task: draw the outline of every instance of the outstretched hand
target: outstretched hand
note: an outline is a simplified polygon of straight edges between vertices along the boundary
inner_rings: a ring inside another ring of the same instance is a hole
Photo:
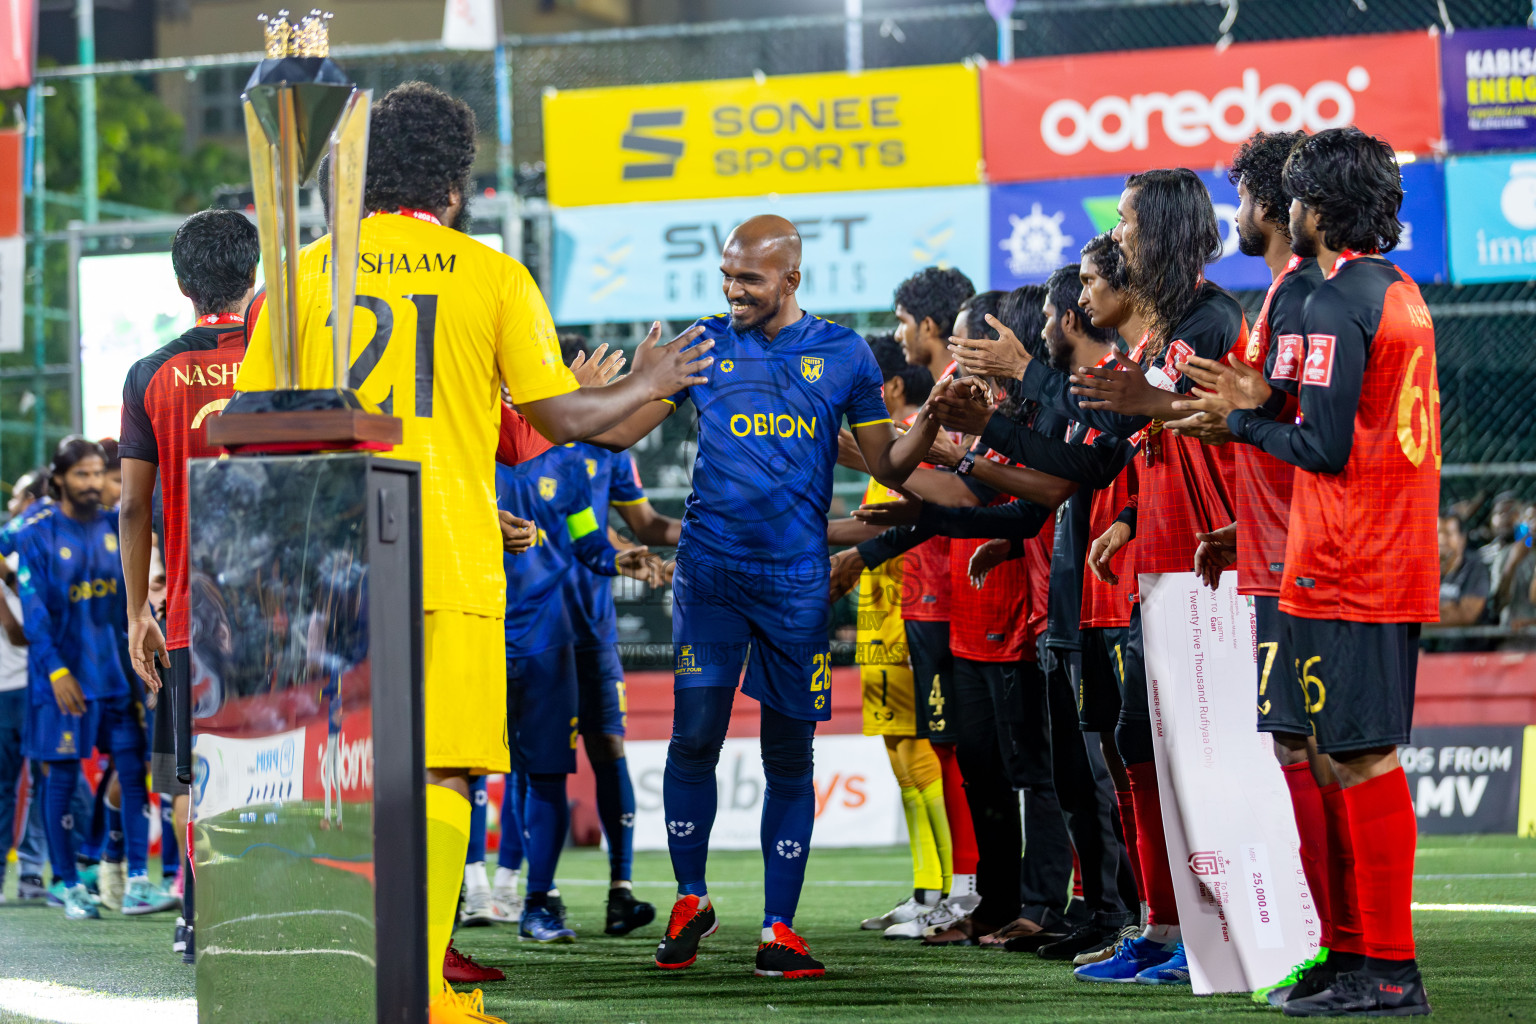
[[[1113,366],[1107,364],[1102,367],[1080,367],[1070,378],[1072,384],[1071,393],[1082,399],[1081,406],[1086,409],[1101,409],[1129,416],[1154,416],[1157,410],[1148,408],[1148,400],[1156,396],[1158,389],[1148,382],[1146,372],[1137,362],[1128,359],[1116,351],[1113,355]]]
[[[988,314],[984,319],[999,334],[996,339],[967,339],[954,336],[950,338],[949,351],[968,373],[981,376],[1021,379],[1032,357],[1013,331],[994,315]]]
[[[637,348],[631,373],[647,382],[652,401],[667,398],[693,385],[707,383],[708,378],[702,375],[714,362],[713,357],[706,354],[715,346],[712,339],[697,341],[705,330],[702,324],[695,324],[664,345],[660,344],[661,324],[657,321]]]
[[[609,383],[621,370],[626,360],[624,353],[618,349],[608,352],[608,343],[602,343],[593,353],[578,352],[569,367],[581,386],[599,386]]]

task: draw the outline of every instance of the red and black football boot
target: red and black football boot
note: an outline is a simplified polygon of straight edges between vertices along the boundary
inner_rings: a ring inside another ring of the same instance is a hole
[[[446,981],[456,984],[478,984],[486,982],[505,980],[505,973],[498,969],[479,965],[468,956],[459,952],[450,944],[445,955],[443,974]]]
[[[799,936],[788,926],[782,923],[773,923],[774,941],[761,943],[756,956],[755,976],[794,979],[818,978],[825,975],[824,964],[811,957],[804,939]]]
[[[655,962],[660,969],[677,970],[689,967],[695,962],[700,941],[717,930],[718,925],[712,905],[700,907],[700,898],[692,895],[678,897],[673,907],[666,933],[656,949]]]

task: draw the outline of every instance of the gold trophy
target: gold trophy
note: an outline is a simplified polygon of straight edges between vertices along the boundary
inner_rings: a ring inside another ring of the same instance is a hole
[[[263,16],[266,55],[253,72],[242,95],[264,272],[265,306],[261,314],[269,322],[276,390],[236,394],[221,415],[208,422],[208,441],[244,452],[351,449],[386,450],[403,439],[401,420],[371,410],[347,384],[368,145],[370,90],[360,90],[329,56],[328,22],[332,15],[313,10],[293,25],[284,9],[274,17]],[[331,247],[332,379],[330,388],[302,388],[299,315],[299,191],[328,154]]]

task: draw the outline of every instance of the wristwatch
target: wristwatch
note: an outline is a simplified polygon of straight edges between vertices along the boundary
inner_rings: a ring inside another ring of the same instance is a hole
[[[974,465],[976,457],[974,451],[967,451],[962,457],[956,466],[955,470],[956,474],[963,477],[971,475]]]

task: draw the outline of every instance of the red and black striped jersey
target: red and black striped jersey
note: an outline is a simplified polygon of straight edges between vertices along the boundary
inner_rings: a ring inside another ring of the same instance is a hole
[[[125,382],[119,452],[122,457],[158,464],[162,496],[167,584],[167,647],[174,649],[188,645],[187,459],[221,454],[222,448],[207,445],[206,420],[220,411],[233,394],[236,377],[246,351],[246,329],[242,322],[196,327],[132,365]]]
[[[1415,282],[1389,261],[1375,254],[1343,253],[1307,304],[1304,319],[1307,347],[1300,374],[1300,417],[1290,424],[1269,420],[1243,409],[1228,417],[1233,433],[1296,467],[1280,608],[1302,618],[1364,622],[1426,622],[1438,620],[1439,566],[1437,535],[1441,453],[1439,400],[1433,321]]]
[[[1295,468],[1251,445],[1236,444],[1233,451],[1237,470],[1237,564],[1239,593],[1274,597],[1280,594]],[[1315,259],[1293,256],[1272,284],[1252,328],[1242,358],[1249,366],[1262,369],[1271,387],[1287,397],[1277,409],[1277,418],[1294,417],[1297,388],[1305,350],[1302,316],[1308,298],[1324,278]]]

